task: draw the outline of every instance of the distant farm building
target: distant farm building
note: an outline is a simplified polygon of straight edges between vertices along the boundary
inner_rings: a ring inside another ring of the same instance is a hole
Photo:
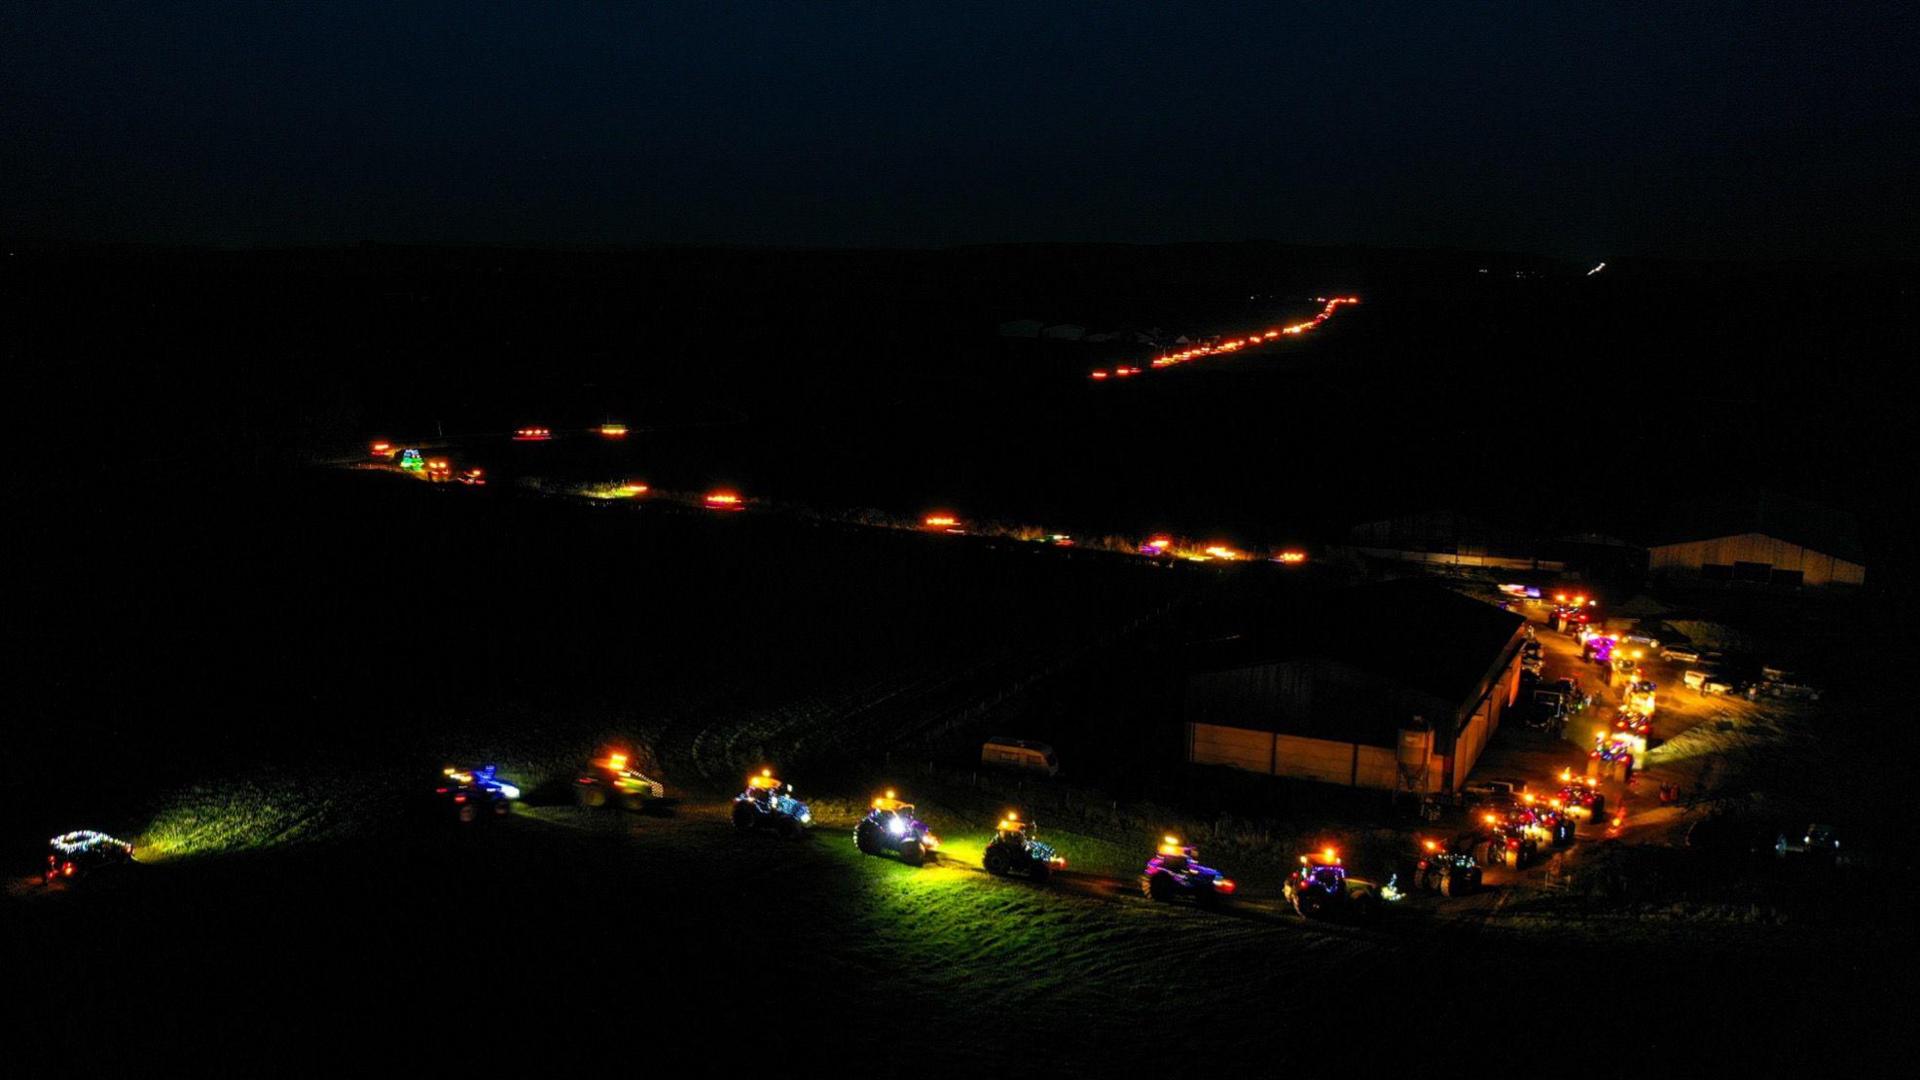
[[[1563,561],[1541,558],[1537,539],[1522,530],[1449,511],[1411,514],[1356,525],[1349,531],[1349,543],[1358,553],[1375,558],[1431,565],[1490,567],[1508,569],[1559,571],[1566,569]]]
[[[1661,541],[1649,547],[1649,573],[1689,581],[1781,586],[1861,586],[1865,577],[1865,558],[1851,514],[1770,492],[1711,500],[1689,509],[1668,526]]]
[[[1203,647],[1191,662],[1184,693],[1186,759],[1194,764],[1223,765],[1263,774],[1384,790],[1457,791],[1518,693],[1525,619],[1426,581],[1406,581],[1360,587],[1324,597],[1273,633]]]

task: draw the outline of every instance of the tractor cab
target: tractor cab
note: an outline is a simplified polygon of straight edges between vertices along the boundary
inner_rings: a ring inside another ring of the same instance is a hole
[[[79,830],[51,838],[48,843],[47,863],[43,879],[50,885],[56,880],[73,879],[107,867],[126,864],[132,860],[133,845],[105,833],[91,830]]]

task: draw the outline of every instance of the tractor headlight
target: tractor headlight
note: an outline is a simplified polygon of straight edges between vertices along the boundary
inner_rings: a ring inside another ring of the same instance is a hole
[[[906,831],[906,823],[897,817],[890,820],[886,827],[889,834],[895,837],[899,837],[904,835]]]
[[[502,795],[509,800],[516,800],[520,798],[521,792],[518,787],[507,783],[500,783],[499,789]]]

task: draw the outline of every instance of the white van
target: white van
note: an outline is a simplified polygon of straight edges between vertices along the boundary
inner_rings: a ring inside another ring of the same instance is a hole
[[[984,765],[1017,768],[1043,772],[1049,776],[1057,775],[1059,769],[1055,752],[1050,745],[1035,741],[994,735],[982,745],[981,761]]]

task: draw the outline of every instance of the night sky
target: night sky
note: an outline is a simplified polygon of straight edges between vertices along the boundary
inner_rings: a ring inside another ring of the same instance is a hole
[[[1916,108],[1917,5],[1768,3],[1286,4],[1021,4],[739,3],[83,4],[10,2],[0,7],[0,234],[23,240],[266,244],[358,241],[914,245],[1043,240],[1147,242],[1244,239],[1522,250],[1567,256],[1920,256],[1920,109]]]

